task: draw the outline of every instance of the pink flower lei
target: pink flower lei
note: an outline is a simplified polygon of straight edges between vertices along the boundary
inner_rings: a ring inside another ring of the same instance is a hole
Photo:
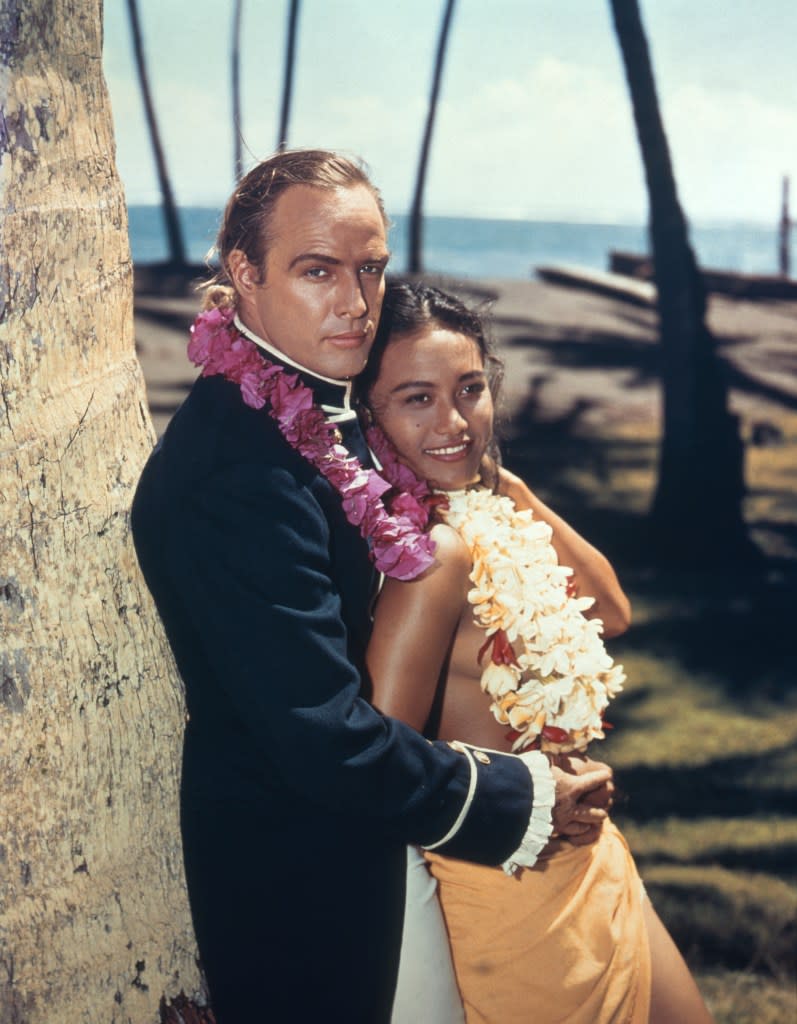
[[[255,344],[241,335],[232,322],[236,311],[231,308],[214,308],[198,315],[191,329],[188,356],[195,365],[202,368],[202,376],[220,375],[239,385],[244,402],[255,410],[266,406],[288,443],[315,467],[341,496],[345,516],[369,542],[371,556],[379,571],[401,580],[413,579],[433,563],[435,544],[424,531],[430,517],[426,502],[431,490],[406,467],[400,464],[387,438],[377,427],[368,431],[368,440],[385,470],[386,479],[361,465],[340,442],[340,434],[314,403],[313,392],[295,375],[268,361]],[[387,509],[382,497],[393,488],[399,489]]]

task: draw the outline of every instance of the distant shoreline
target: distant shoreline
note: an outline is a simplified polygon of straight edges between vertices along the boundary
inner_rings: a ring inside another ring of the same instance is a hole
[[[547,264],[571,264],[599,271],[608,271],[610,251],[644,253],[648,252],[648,233],[643,225],[553,221],[492,220],[483,218],[428,215],[423,220],[423,249],[425,272],[478,280],[485,277],[529,281],[535,266]],[[766,275],[778,273],[778,234],[776,226],[747,225],[737,222],[720,226],[695,225],[690,235],[701,265],[737,273]],[[130,206],[129,211],[129,232],[134,263],[145,264],[165,262],[169,257],[161,209],[156,206]],[[190,263],[203,264],[213,247],[218,229],[221,211],[206,207],[181,207],[180,214],[186,257]],[[409,223],[405,215],[394,215],[388,235],[393,273],[407,272]]]
[[[486,216],[467,214],[424,212],[424,219],[439,221],[461,221],[482,223],[596,227],[616,227],[647,230],[647,221],[645,217],[615,216],[599,216],[587,217],[576,215],[520,216]],[[774,215],[770,220],[751,218],[700,218],[689,221],[698,228],[712,230],[745,230],[777,231],[777,219]],[[221,216],[225,200],[215,204],[210,202],[181,204],[178,209],[183,213],[198,211]],[[161,204],[154,202],[128,203],[128,209],[161,211]],[[389,217],[404,220],[409,220],[409,211],[388,211]]]

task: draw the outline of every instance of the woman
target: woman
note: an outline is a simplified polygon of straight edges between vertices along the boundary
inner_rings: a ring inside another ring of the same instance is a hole
[[[495,464],[488,454],[493,435],[492,362],[479,318],[450,296],[424,286],[396,285],[388,288],[380,327],[367,369],[357,386],[376,426],[370,437],[389,477],[395,451],[401,463],[443,495],[430,526],[437,560],[423,575],[409,582],[387,579],[377,604],[367,659],[376,707],[444,740],[459,737],[484,748],[502,751],[539,745],[561,759],[584,750],[590,739],[602,736],[602,712],[622,682],[622,670],[607,657],[598,634],[615,635],[628,627],[629,604],[608,561],[538,499],[520,479]],[[611,1021],[700,1024],[711,1019],[682,959],[646,897],[622,835],[608,822],[596,844],[584,847],[555,839],[540,864],[515,876],[427,853],[428,866],[437,881],[467,1022],[564,1021],[598,1024]]]

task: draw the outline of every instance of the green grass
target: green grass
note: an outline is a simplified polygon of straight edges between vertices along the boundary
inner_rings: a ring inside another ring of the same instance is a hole
[[[797,991],[793,982],[779,982],[755,972],[733,972],[721,970],[696,972],[696,980],[718,1024],[792,1024],[797,1018]]]

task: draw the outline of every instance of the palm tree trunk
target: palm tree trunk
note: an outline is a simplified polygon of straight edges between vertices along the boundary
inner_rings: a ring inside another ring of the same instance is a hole
[[[790,180],[788,176],[784,176],[782,183],[782,196],[781,215],[779,225],[779,274],[785,278],[790,278],[790,239],[791,221],[789,211],[789,192]]]
[[[437,46],[429,105],[419,159],[416,181],[409,222],[408,269],[410,273],[421,273],[423,268],[423,197],[429,156],[438,102],[450,26],[454,9],[455,0],[446,0]]]
[[[287,38],[281,112],[277,143],[277,150],[284,150],[287,146],[288,133],[293,86],[297,29],[300,4],[299,0],[291,0],[289,9]]]
[[[107,1024],[153,1024],[162,995],[198,994],[201,984],[184,882],[178,820],[178,791],[184,707],[180,683],[130,541],[128,513],[137,478],[154,442],[141,371],[135,357],[132,316],[132,273],[123,190],[114,163],[115,148],[102,64],[102,0],[31,0],[14,5],[2,2],[0,49],[4,55],[3,122],[5,129],[0,186],[0,552],[0,903],[0,1021],[9,1024],[92,1021]]]
[[[137,0],[127,0],[135,60],[156,167],[162,199],[162,209],[167,236],[170,257],[169,262],[176,267],[186,266],[185,247],[177,209],[173,194],[150,91],[144,53],[143,43],[138,12]]]
[[[667,140],[658,103],[651,61],[637,0],[611,0],[612,15],[628,82],[649,197],[650,232],[657,288],[663,387],[663,432],[657,487],[651,511],[652,536],[660,553],[696,564],[727,562],[752,551],[740,507],[744,496],[743,453],[737,419],[728,412],[727,387],[706,320],[706,296],[678,196]]]
[[[243,175],[242,147],[242,130],[240,84],[240,41],[243,0],[235,0],[233,18],[231,64],[232,122],[233,126],[234,158],[234,179],[237,183]]]

